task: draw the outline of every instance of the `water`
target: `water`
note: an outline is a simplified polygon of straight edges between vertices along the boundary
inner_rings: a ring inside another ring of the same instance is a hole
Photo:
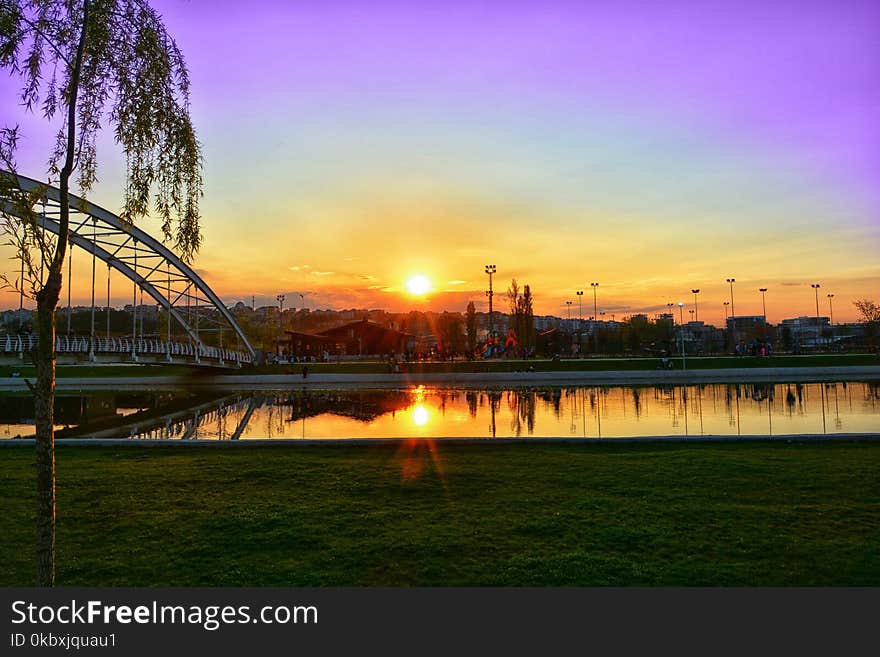
[[[525,390],[471,390],[423,386],[389,390],[194,392],[114,392],[58,397],[56,412],[58,437],[115,437],[147,439],[265,439],[497,437],[604,437],[734,435],[773,435],[855,433],[880,433],[880,383],[716,384],[681,386],[544,387]],[[0,438],[34,435],[32,402],[26,397],[7,396],[0,399]]]

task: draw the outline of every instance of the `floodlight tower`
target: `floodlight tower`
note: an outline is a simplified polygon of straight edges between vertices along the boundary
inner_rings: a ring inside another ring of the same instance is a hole
[[[490,264],[485,266],[485,272],[489,277],[489,289],[485,292],[489,300],[489,334],[490,336],[494,333],[493,316],[493,296],[494,294],[492,284],[492,277],[496,272],[496,265]]]

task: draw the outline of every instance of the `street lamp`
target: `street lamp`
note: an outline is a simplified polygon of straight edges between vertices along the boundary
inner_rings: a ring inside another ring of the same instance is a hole
[[[594,293],[594,321],[593,325],[594,339],[594,350],[597,355],[598,353],[598,332],[597,327],[595,322],[598,320],[597,301],[597,289],[599,286],[599,282],[593,282],[589,284],[592,288]]]
[[[728,315],[728,307],[730,304],[730,302],[726,301],[722,303],[724,308],[725,314],[725,327],[726,327]]]
[[[769,339],[767,314],[766,309],[766,293],[769,289],[765,287],[759,288],[759,290],[762,293],[762,304],[764,320],[764,333],[765,341]]]
[[[569,300],[565,302],[567,306],[567,311],[568,327],[570,331],[571,325],[571,306],[573,302]]]
[[[579,309],[579,313],[578,320],[579,318],[578,328],[579,332],[581,327],[583,315],[582,308],[582,304],[583,290],[577,290],[576,294],[578,297]]]
[[[726,281],[730,286],[731,313],[731,317],[735,318],[734,296],[733,291],[733,283],[735,282],[735,278],[727,278]]]
[[[818,292],[818,290],[821,286],[817,283],[811,284],[811,286],[814,290],[815,295],[816,313],[816,341],[817,347],[820,342],[819,337],[820,337],[819,320]]]
[[[283,305],[285,298],[285,294],[277,294],[276,299],[279,303],[279,332],[278,351],[280,357],[281,346],[281,342],[283,338]]]
[[[736,344],[735,319],[735,308],[734,301],[733,284],[736,279],[731,277],[726,279],[730,287],[731,323],[731,338],[732,344]]]
[[[829,300],[829,305],[830,321],[832,328],[834,324],[833,319],[833,309],[832,300],[835,295],[832,293],[830,293],[826,295]]]
[[[496,272],[496,267],[493,263],[492,265],[485,265],[484,271],[489,275],[489,290],[485,292],[489,300],[489,334],[490,336],[494,333],[493,318],[493,298],[492,277]]]
[[[694,321],[698,321],[697,302],[697,296],[700,292],[700,289],[692,289],[691,291],[694,295]]]
[[[681,347],[682,359],[682,364],[683,370],[686,369],[686,361],[684,340],[683,321],[683,309],[684,303],[680,301],[678,304],[680,313],[680,317],[679,328]]]

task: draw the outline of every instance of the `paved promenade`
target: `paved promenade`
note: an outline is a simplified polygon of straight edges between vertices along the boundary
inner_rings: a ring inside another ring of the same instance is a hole
[[[718,383],[880,381],[880,366],[839,366],[835,367],[746,368],[705,369],[688,371],[676,370],[669,371],[653,370],[580,372],[516,372],[397,374],[311,374],[305,379],[299,374],[257,375],[207,375],[199,371],[183,376],[149,377],[108,377],[58,378],[56,386],[58,390],[121,389],[214,387],[231,389],[342,388],[392,388],[423,384],[430,385],[480,388],[497,386],[514,387],[585,385],[629,385]],[[0,380],[0,390],[19,391],[28,389],[24,379],[11,377]]]

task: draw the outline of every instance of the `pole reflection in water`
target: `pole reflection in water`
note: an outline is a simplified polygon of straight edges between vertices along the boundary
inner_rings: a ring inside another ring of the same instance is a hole
[[[91,395],[58,395],[56,409],[57,437],[135,438],[139,439],[236,440],[275,438],[319,439],[334,438],[550,437],[576,436],[602,438],[683,434],[689,437],[694,414],[699,416],[699,435],[787,435],[833,433],[876,433],[880,416],[880,387],[876,383],[847,383],[845,404],[836,384],[707,384],[692,386],[639,386],[615,391],[597,386],[558,388],[539,386],[519,389],[474,391],[421,387],[386,390],[303,390],[247,392],[107,392]],[[13,395],[0,398],[0,437],[11,438],[33,435],[33,398]],[[820,408],[810,407],[810,396],[819,392]],[[773,412],[777,392],[783,412]],[[832,421],[828,427],[829,406],[833,400]],[[713,402],[704,406],[701,399],[708,395]]]
[[[685,437],[689,435],[688,422],[688,415],[687,400],[688,402],[687,393],[687,388],[682,388],[681,396],[684,412]]]
[[[738,384],[735,387],[736,413],[736,418],[737,436],[741,435],[740,423],[741,419],[740,412],[740,388]]]
[[[702,400],[702,386],[697,386],[697,392],[698,404],[700,423],[700,434],[703,435],[704,433],[703,421]]]
[[[586,409],[585,407],[586,391],[584,388],[580,388],[579,391],[581,399],[581,405],[582,427],[582,437],[586,438]]]
[[[842,427],[842,423],[840,418],[839,409],[839,404],[838,389],[837,384],[833,384],[835,403],[835,430],[840,431]]]

